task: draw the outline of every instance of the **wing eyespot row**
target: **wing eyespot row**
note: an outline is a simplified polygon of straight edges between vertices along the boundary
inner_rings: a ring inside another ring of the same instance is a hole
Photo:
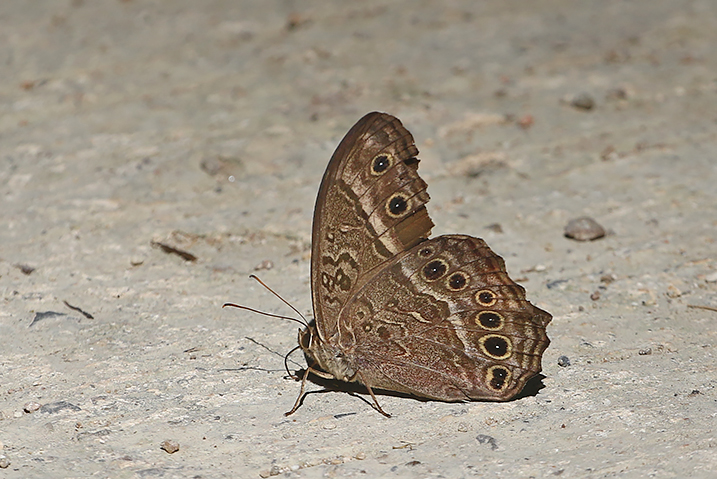
[[[477,291],[475,294],[475,298],[479,305],[483,307],[491,307],[495,305],[498,299],[497,295],[492,291],[486,289]]]
[[[510,358],[513,352],[513,345],[508,337],[496,334],[488,334],[483,336],[479,340],[479,344],[482,352],[487,356],[495,360],[504,360]]]
[[[421,275],[424,280],[428,282],[433,282],[439,279],[445,275],[448,270],[449,266],[447,262],[441,258],[437,258],[429,262],[422,267],[421,271]]]
[[[504,391],[508,386],[512,377],[511,371],[502,365],[495,365],[490,367],[489,367],[486,373],[486,382],[493,391],[500,392]]]
[[[479,326],[486,330],[491,331],[498,331],[502,329],[505,323],[504,317],[500,314],[494,311],[479,311],[474,318],[475,323]]]
[[[391,153],[381,152],[372,159],[370,163],[370,171],[371,175],[376,176],[380,176],[387,172],[395,162],[395,158]]]
[[[396,193],[390,197],[386,200],[385,205],[385,210],[388,215],[393,218],[399,218],[401,217],[411,210],[411,198],[407,198],[403,193]]]
[[[447,278],[446,283],[447,288],[452,291],[456,292],[464,290],[468,286],[470,282],[470,276],[464,272],[459,271],[453,273]]]
[[[432,246],[428,245],[427,246],[423,246],[418,252],[418,256],[425,259],[431,257],[434,253],[434,249]]]

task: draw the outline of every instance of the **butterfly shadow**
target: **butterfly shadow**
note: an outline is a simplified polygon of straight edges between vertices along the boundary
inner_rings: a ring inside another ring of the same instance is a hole
[[[298,407],[302,406],[305,398],[310,394],[321,394],[333,392],[343,392],[359,399],[371,407],[375,409],[375,405],[371,402],[369,389],[359,383],[353,382],[347,382],[336,379],[329,379],[316,375],[312,372],[308,375],[307,380],[323,388],[319,390],[306,391],[299,402]],[[377,396],[386,396],[418,400],[422,402],[429,402],[433,400],[424,398],[405,393],[381,389],[372,389]],[[288,379],[302,378],[307,369],[300,369],[295,372],[296,378],[286,377]]]
[[[510,402],[528,397],[535,397],[541,389],[545,388],[543,381],[546,377],[545,375],[541,374],[537,374],[527,381],[521,392],[512,398],[509,402]]]
[[[371,407],[375,408],[370,399],[370,393],[366,387],[358,383],[351,383],[335,379],[329,379],[310,373],[307,378],[308,381],[324,388],[319,390],[306,391],[300,399],[297,408],[302,406],[306,397],[310,394],[323,394],[333,392],[344,392],[361,400]],[[545,387],[543,380],[547,377],[542,374],[538,374],[526,382],[522,391],[507,402],[511,402],[528,397],[535,397],[541,389]],[[387,396],[415,400],[421,402],[443,402],[432,399],[421,397],[406,393],[380,389],[374,389],[374,393],[378,396]],[[301,378],[307,370],[305,368],[295,371],[296,377]],[[495,402],[486,400],[487,401],[465,401],[468,402]],[[285,377],[288,379],[295,379],[288,376]]]

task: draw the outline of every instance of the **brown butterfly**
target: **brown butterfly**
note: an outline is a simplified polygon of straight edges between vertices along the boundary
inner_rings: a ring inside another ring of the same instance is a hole
[[[377,410],[386,416],[375,397],[374,388],[445,401],[488,400],[505,401],[520,393],[527,381],[541,371],[541,356],[550,343],[545,331],[552,315],[527,302],[524,289],[509,278],[502,258],[494,253],[482,239],[464,235],[447,235],[428,239],[433,224],[424,205],[429,201],[426,184],[418,174],[418,152],[412,136],[396,117],[375,111],[364,116],[347,133],[332,156],[320,186],[313,219],[311,269],[311,282],[315,322],[299,332],[299,345],[308,359],[300,394],[289,415],[299,407],[309,372],[330,379],[363,384],[370,394]]]

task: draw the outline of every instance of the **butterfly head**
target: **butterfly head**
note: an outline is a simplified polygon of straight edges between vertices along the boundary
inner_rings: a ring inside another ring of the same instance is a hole
[[[355,381],[357,369],[353,363],[342,349],[322,339],[317,330],[315,323],[311,322],[303,329],[298,332],[298,342],[300,347],[304,353],[310,368],[317,369],[329,374],[323,377],[337,379],[348,382]]]

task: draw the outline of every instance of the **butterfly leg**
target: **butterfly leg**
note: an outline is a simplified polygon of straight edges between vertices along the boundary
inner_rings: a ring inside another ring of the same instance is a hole
[[[303,397],[305,393],[305,387],[308,375],[312,369],[307,367],[303,376],[301,382],[300,392],[292,409],[284,414],[286,416],[293,414],[298,408]]]
[[[360,370],[356,372],[362,384],[366,387],[372,398],[374,403],[374,408],[385,417],[389,418],[392,416],[385,412],[380,406],[374,393],[371,388],[367,383],[364,378]]]
[[[301,385],[300,392],[292,409],[283,415],[288,416],[292,414],[297,410],[300,405],[301,400],[305,394],[305,388],[307,380],[309,374],[312,373],[316,375],[325,379],[335,379],[334,376],[324,372],[316,370],[310,367],[307,367],[301,379]],[[293,376],[294,377],[298,378],[299,377]]]
[[[292,409],[283,415],[288,416],[292,414],[299,408],[301,401],[305,394],[305,388],[308,376],[311,372],[316,375],[325,379],[336,379],[333,375],[307,367],[301,379],[301,386],[299,394]],[[365,379],[359,370],[356,374],[357,374],[362,383],[367,389],[373,400],[373,407],[385,417],[390,418],[391,416],[382,409],[371,387],[367,385]]]

